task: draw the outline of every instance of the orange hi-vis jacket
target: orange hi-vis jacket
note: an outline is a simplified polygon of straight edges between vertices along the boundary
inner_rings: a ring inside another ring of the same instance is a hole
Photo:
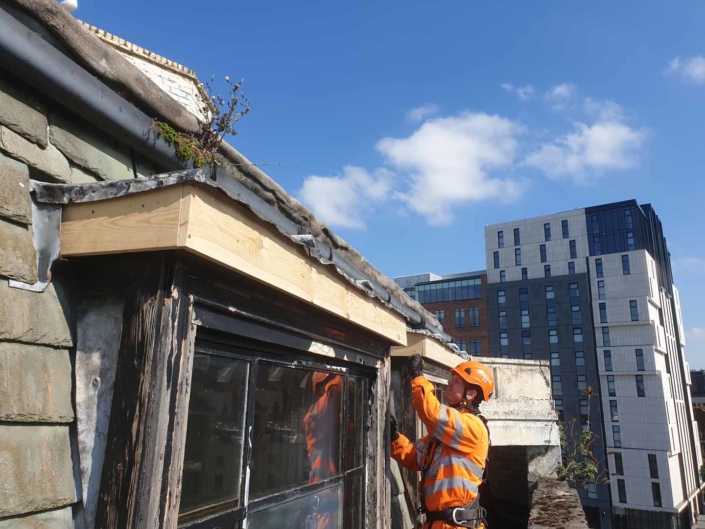
[[[338,464],[338,448],[337,443],[340,436],[341,406],[342,388],[343,380],[341,376],[335,376],[326,385],[322,396],[317,400],[304,417],[304,428],[306,437],[308,457],[311,462],[311,470],[309,474],[309,483],[316,483],[335,476],[339,473]],[[336,493],[332,491],[324,491],[317,497],[320,501],[320,508],[308,518],[305,529],[329,529],[336,526],[335,518],[338,508],[333,506],[337,501]]]
[[[432,385],[423,375],[412,379],[412,405],[429,434],[414,443],[401,434],[397,440],[392,442],[392,457],[408,470],[419,471],[426,467],[424,481],[420,484],[427,511],[441,511],[448,508],[467,506],[473,502],[478,495],[489,447],[489,432],[481,419],[464,409],[453,408],[439,402]],[[441,521],[435,521],[432,529],[446,529],[454,527]],[[431,529],[427,522],[424,528]]]

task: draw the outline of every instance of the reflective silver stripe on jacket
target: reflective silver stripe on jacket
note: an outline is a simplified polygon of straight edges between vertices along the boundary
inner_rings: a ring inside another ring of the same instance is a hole
[[[452,490],[463,489],[477,494],[479,489],[479,484],[473,482],[468,479],[460,477],[451,477],[435,481],[433,484],[423,489],[424,496],[426,498],[435,493],[445,490]]]
[[[456,466],[462,468],[479,480],[482,480],[483,468],[468,459],[468,458],[461,454],[451,454],[440,457],[435,457],[431,466],[428,471],[428,475],[431,476],[437,475],[441,469],[450,466]]]
[[[443,404],[441,404],[438,421],[433,433],[433,436],[442,441],[445,432],[449,426],[450,422],[450,416],[452,415],[455,423],[450,444],[451,447],[458,450],[464,433],[464,427],[461,415],[458,411]]]

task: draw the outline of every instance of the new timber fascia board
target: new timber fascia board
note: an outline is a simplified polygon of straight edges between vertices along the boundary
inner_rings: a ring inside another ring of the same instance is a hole
[[[198,182],[187,181],[154,189],[96,201],[69,203],[63,206],[61,229],[61,256],[71,257],[153,251],[184,250],[236,271],[369,330],[398,345],[406,344],[406,321],[403,316],[353,286],[328,266],[307,257],[302,247],[283,235],[273,226],[260,220],[253,213],[212,187]]]

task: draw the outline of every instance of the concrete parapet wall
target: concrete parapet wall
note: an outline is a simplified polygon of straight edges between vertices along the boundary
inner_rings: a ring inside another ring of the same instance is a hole
[[[533,494],[529,524],[529,529],[587,529],[588,525],[580,501],[578,494],[574,489],[570,489],[566,482],[555,480],[545,479],[538,482]]]

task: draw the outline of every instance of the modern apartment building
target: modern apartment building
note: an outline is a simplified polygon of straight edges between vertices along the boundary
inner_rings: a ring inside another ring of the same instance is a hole
[[[690,376],[684,353],[685,343],[678,292],[672,278],[670,258],[659,218],[649,204],[640,206],[633,200],[489,226],[485,230],[488,285],[489,336],[491,357],[550,359],[553,395],[557,409],[566,421],[574,420],[595,433],[594,457],[609,467],[609,484],[596,484],[578,492],[592,526],[605,528],[690,527],[701,507],[699,468],[703,464],[690,398]]]
[[[420,303],[428,310],[435,314],[447,334],[451,335],[461,351],[476,356],[489,356],[487,297],[487,271],[482,271],[470,272],[441,276],[429,273],[395,278],[395,282],[401,286],[407,294]]]

